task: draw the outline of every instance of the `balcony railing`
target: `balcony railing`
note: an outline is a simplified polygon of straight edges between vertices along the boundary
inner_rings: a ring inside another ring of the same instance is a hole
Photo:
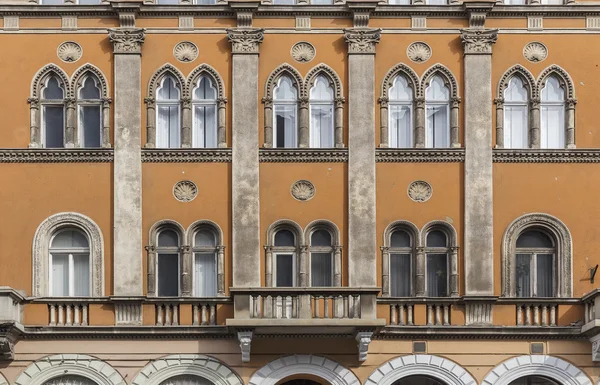
[[[155,316],[156,326],[176,326],[180,325],[180,305],[186,303],[191,303],[192,307],[192,326],[212,326],[216,325],[217,303],[222,301],[222,299],[189,299],[171,300],[165,301],[161,299],[154,299],[155,303]]]
[[[395,326],[446,326],[451,325],[451,314],[453,305],[459,300],[456,298],[380,298],[379,303],[389,304],[390,310],[390,320],[389,324]],[[425,312],[425,319],[418,322],[416,313],[419,311],[419,307],[424,308]]]

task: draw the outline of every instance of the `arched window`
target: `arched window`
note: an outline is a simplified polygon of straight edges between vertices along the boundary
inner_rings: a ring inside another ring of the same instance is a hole
[[[294,148],[298,147],[298,105],[298,90],[290,77],[284,75],[280,77],[274,90],[273,95],[273,110],[274,132],[274,147],[279,148]]]
[[[65,228],[56,232],[51,239],[49,249],[49,264],[50,268],[49,285],[49,292],[50,296],[61,297],[75,297],[90,296],[91,289],[90,258],[90,247],[89,242],[85,234],[77,228]]]
[[[208,228],[199,228],[196,232],[194,236],[193,252],[194,256],[194,272],[193,283],[194,287],[193,292],[195,297],[215,297],[217,294],[217,238],[213,230]]]
[[[553,284],[554,276],[554,269],[556,253],[556,245],[552,238],[545,231],[537,229],[528,229],[519,236],[516,242],[516,293],[517,297],[554,297],[554,291]]]
[[[310,98],[309,102],[310,110],[310,147],[315,148],[334,148],[334,91],[328,79],[323,75],[319,75],[316,79],[314,85],[310,90]]]
[[[565,148],[565,93],[560,81],[555,75],[551,75],[546,79],[545,84],[541,91],[541,103],[540,108],[541,118],[540,147],[552,149],[557,148]]]
[[[426,110],[426,122],[425,143],[427,148],[445,148],[450,147],[450,110],[449,106],[450,98],[450,91],[442,78],[438,75],[434,75],[430,80],[425,92]]]
[[[101,91],[99,81],[94,75],[89,74],[84,77],[78,90],[78,97],[77,101],[78,111],[78,137],[79,147],[90,148],[95,148],[102,147],[103,141],[102,135],[103,119],[103,102],[101,98]]]
[[[549,378],[540,376],[526,376],[517,379],[511,382],[509,385],[559,385],[559,383]]]
[[[504,148],[520,149],[529,148],[529,143],[528,135],[529,129],[529,98],[528,91],[523,82],[519,76],[513,76],[504,91]]]
[[[192,103],[193,104],[192,147],[197,148],[214,148],[218,147],[217,128],[217,90],[210,79],[206,76],[201,76],[198,80],[194,89]]]
[[[41,142],[44,148],[61,148],[65,147],[65,96],[66,92],[64,83],[57,75],[51,75],[46,78],[41,90],[41,101],[40,99],[42,129],[41,130]]]
[[[449,290],[448,268],[449,260],[448,256],[449,252],[448,237],[442,230],[435,229],[428,232],[426,236],[426,246],[425,250],[426,256],[426,287],[427,295],[431,297],[444,297],[448,296]]]
[[[75,375],[61,375],[63,376],[56,377],[44,382],[43,385],[97,385],[96,382],[83,376]]]
[[[409,375],[395,382],[393,385],[449,385],[445,382],[429,376],[423,375]]]
[[[177,80],[168,73],[162,79],[159,87],[156,92],[156,148],[181,148],[181,125],[180,110],[181,86]]]
[[[389,114],[389,147],[396,148],[410,148],[414,146],[413,133],[413,91],[406,77],[402,75],[397,75],[393,81],[393,85],[389,90],[389,102],[388,106]]]
[[[330,232],[324,229],[316,229],[310,236],[310,281],[312,287],[331,287],[333,284],[333,256],[334,250],[332,240],[332,236]]]
[[[285,229],[281,229],[275,233],[274,238],[272,252],[273,254],[274,286],[279,287],[292,287],[297,286],[297,242],[295,234],[291,230]]]
[[[158,232],[156,245],[157,259],[156,273],[157,279],[157,296],[179,296],[180,248],[180,238],[178,233],[174,229],[166,228]]]
[[[389,292],[392,297],[409,297],[414,295],[413,290],[413,278],[414,244],[413,237],[405,229],[399,229],[392,232],[389,243],[389,265],[390,287]]]

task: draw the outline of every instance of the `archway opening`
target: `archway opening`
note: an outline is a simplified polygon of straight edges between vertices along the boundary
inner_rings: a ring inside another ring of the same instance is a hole
[[[55,377],[43,383],[43,385],[98,385],[96,382],[85,377],[77,375],[64,375]]]
[[[393,385],[449,385],[444,382],[435,378],[429,376],[421,375],[413,375],[402,378],[394,383]]]
[[[168,378],[168,379],[163,381],[160,385],[214,385],[213,382],[205,378],[196,375],[188,374],[183,374],[185,375],[180,375]]]
[[[517,379],[511,382],[510,385],[560,385],[559,383],[549,378],[541,376],[526,376]]]
[[[329,381],[326,381],[319,377],[313,375],[307,374],[300,374],[287,377],[278,382],[276,385],[330,385]]]

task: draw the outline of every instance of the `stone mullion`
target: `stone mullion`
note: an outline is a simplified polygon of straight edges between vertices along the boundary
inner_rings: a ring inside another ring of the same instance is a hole
[[[541,123],[540,110],[540,99],[535,98],[530,101],[530,121],[529,140],[529,144],[530,148],[536,149],[540,148],[540,127]]]
[[[344,98],[336,98],[335,103],[335,112],[334,119],[335,121],[334,132],[335,148],[344,148],[343,137],[344,120],[343,111],[343,107],[345,100]]]
[[[389,247],[381,247],[382,255],[382,296],[390,296],[390,284],[389,280],[390,276],[390,258]]]
[[[145,98],[147,119],[146,135],[147,135],[145,147],[148,148],[154,148],[156,145],[156,102],[155,98]]]
[[[424,247],[416,247],[416,256],[415,289],[415,296],[422,297],[426,295],[425,279],[426,263],[426,256]]]
[[[425,97],[418,97],[415,101],[415,117],[414,140],[414,147],[419,148],[425,148]]]
[[[310,269],[310,259],[308,254],[309,252],[307,245],[301,245],[300,247],[299,270],[298,276],[299,278],[299,287],[305,287],[309,286],[308,279],[308,273],[307,273]]]
[[[267,99],[263,99],[264,107],[264,141],[263,148],[273,148],[273,103],[271,99]]]
[[[146,246],[147,258],[147,296],[156,296],[156,262],[157,254],[155,246]]]
[[[226,129],[226,100],[223,98],[217,100],[217,106],[218,112],[217,119],[217,139],[218,143],[217,144],[219,148],[227,148]]]
[[[190,97],[186,97],[182,99],[182,114],[181,137],[181,148],[192,148],[192,102]]]
[[[217,296],[225,296],[225,263],[224,258],[225,258],[224,254],[225,246],[221,245],[217,247]]]
[[[450,121],[450,139],[452,148],[458,148],[461,146],[459,136],[459,110],[460,98],[452,98],[451,102]]]
[[[305,148],[310,147],[309,117],[309,102],[308,98],[301,98],[299,102],[299,112],[298,143],[298,147]]]
[[[273,250],[272,246],[266,246],[264,247],[265,251],[265,286],[268,287],[273,287]]]
[[[76,123],[77,115],[76,111],[77,107],[75,99],[71,98],[65,99],[66,105],[66,114],[65,137],[65,147],[70,148],[79,147],[78,136],[76,130]]]
[[[192,295],[193,287],[193,272],[193,253],[190,246],[186,245],[180,247],[180,254],[182,259],[181,286],[181,295],[184,297],[188,297]]]
[[[458,267],[458,247],[452,247],[450,250],[450,270],[449,289],[451,297],[458,297],[459,295]]]
[[[496,109],[496,148],[504,148],[504,99],[495,99]]]
[[[379,148],[389,148],[389,115],[388,108],[389,100],[386,98],[379,98],[380,108],[380,143]]]
[[[104,148],[111,148],[110,135],[110,108],[111,98],[103,98],[102,101],[102,141],[101,146]]]
[[[28,102],[30,105],[30,139],[29,148],[37,148],[42,147],[41,138],[40,124],[41,116],[40,110],[41,106],[38,98],[29,98]]]
[[[566,115],[565,119],[566,125],[566,148],[576,148],[575,139],[575,106],[577,102],[576,99],[571,99],[566,100]]]

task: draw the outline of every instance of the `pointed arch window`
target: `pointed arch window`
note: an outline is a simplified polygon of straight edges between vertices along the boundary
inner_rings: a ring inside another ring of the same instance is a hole
[[[529,126],[529,98],[528,91],[522,80],[519,76],[514,76],[509,80],[508,85],[504,91],[504,147],[513,149],[528,148],[529,138],[528,140]]]
[[[49,295],[57,297],[79,297],[90,296],[91,289],[90,258],[90,248],[89,241],[84,233],[75,228],[67,228],[57,231],[51,238],[49,249],[49,264],[50,268],[49,287]]]
[[[156,120],[156,148],[181,148],[181,86],[177,80],[172,76],[167,74],[162,79],[156,93],[156,111],[157,115]]]
[[[328,79],[323,75],[319,75],[316,79],[314,85],[310,90],[309,109],[310,107],[310,147],[315,148],[334,148],[334,91]]]
[[[180,236],[174,229],[166,228],[157,233],[157,245],[156,249],[157,255],[156,261],[157,281],[157,296],[179,296],[180,290],[179,280],[180,264]]]
[[[393,82],[393,86],[389,90],[389,102],[388,106],[389,114],[389,146],[393,148],[410,148],[414,146],[413,133],[413,91],[404,75],[397,75]]]
[[[193,252],[194,258],[193,292],[195,297],[215,297],[217,294],[217,265],[218,247],[216,234],[212,229],[206,228],[199,228],[196,232],[194,236]]]
[[[78,90],[77,108],[78,110],[78,135],[79,147],[90,148],[95,148],[102,147],[103,140],[102,136],[103,120],[103,103],[101,95],[101,91],[99,81],[94,75],[90,74],[84,77]]]
[[[217,128],[217,103],[218,93],[211,79],[206,76],[201,76],[198,80],[194,89],[192,101],[193,107],[192,142],[192,147],[197,148],[214,148],[218,147]]]
[[[431,148],[445,148],[450,147],[450,91],[441,77],[435,74],[431,79],[425,91],[426,113],[426,124],[425,139],[426,147]]]
[[[41,108],[41,123],[42,121],[41,140],[44,148],[61,148],[65,147],[65,102],[66,92],[64,82],[55,75],[49,75],[45,81],[41,90],[41,98],[40,102]]]
[[[333,281],[334,247],[332,241],[332,236],[330,232],[324,229],[316,229],[310,236],[310,281],[312,287],[329,287],[333,286]]]
[[[298,90],[290,77],[284,75],[280,77],[274,90],[273,96],[274,147],[278,148],[294,148],[298,147]]]
[[[565,93],[559,79],[556,76],[552,75],[546,79],[545,84],[541,91],[541,101],[540,110],[541,116],[540,139],[540,147],[549,149],[560,148],[565,148],[565,139],[566,135],[565,128]]]

